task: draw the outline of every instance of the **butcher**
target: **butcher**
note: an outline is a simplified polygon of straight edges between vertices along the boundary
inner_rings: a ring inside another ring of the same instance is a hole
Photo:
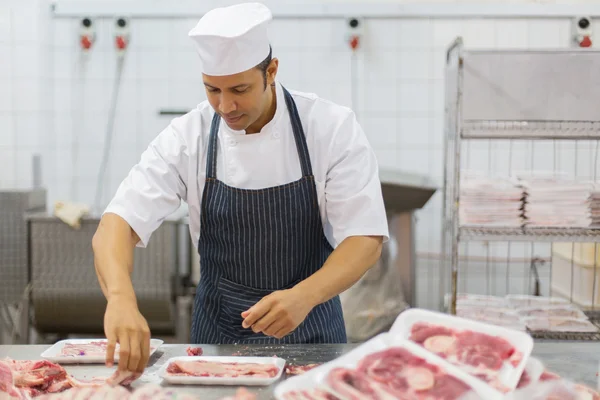
[[[202,78],[207,99],[184,116],[177,117],[153,140],[121,184],[103,214],[92,243],[98,280],[107,301],[103,327],[108,340],[107,365],[113,365],[115,343],[120,343],[119,369],[142,372],[148,360],[150,332],[147,322],[139,310],[131,279],[134,247],[146,247],[151,236],[165,218],[179,209],[182,201],[188,205],[190,233],[200,255],[200,281],[196,289],[190,339],[197,344],[251,344],[344,343],[347,339],[339,294],[356,283],[379,258],[383,242],[388,241],[388,229],[376,157],[352,110],[310,93],[289,90],[276,79],[279,62],[272,54],[267,27],[273,16],[268,8],[255,2],[213,9],[204,15],[189,33],[200,60]]]

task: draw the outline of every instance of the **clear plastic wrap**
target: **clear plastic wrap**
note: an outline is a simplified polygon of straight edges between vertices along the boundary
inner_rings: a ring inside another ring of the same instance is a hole
[[[340,298],[342,303],[347,335],[350,342],[363,342],[381,333],[388,331],[398,315],[408,307],[404,297],[400,272],[395,263],[398,252],[396,242],[392,235],[391,239],[384,245],[380,259],[356,284],[341,294]]]

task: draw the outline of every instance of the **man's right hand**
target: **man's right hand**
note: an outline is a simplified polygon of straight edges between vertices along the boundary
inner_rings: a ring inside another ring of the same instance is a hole
[[[150,346],[150,331],[146,320],[139,311],[135,299],[115,296],[111,296],[108,301],[104,319],[104,327],[105,333],[108,343],[106,357],[106,365],[110,367],[114,364],[114,356],[116,344],[120,344],[118,370],[136,372],[142,374],[149,360]]]

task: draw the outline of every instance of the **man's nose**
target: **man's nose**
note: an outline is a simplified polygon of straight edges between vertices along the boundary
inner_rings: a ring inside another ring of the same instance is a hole
[[[225,114],[230,114],[230,113],[235,111],[237,107],[236,106],[235,102],[230,96],[222,95],[220,100],[219,109],[220,113]]]

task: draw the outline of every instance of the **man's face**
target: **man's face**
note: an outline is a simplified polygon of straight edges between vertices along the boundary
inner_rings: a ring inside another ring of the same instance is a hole
[[[270,94],[270,86],[274,80],[278,62],[274,59],[267,70],[267,85],[266,89],[262,70],[255,68],[237,74],[225,76],[210,76],[203,74],[203,78],[208,100],[212,107],[223,119],[232,130],[245,130],[258,119],[269,105]]]

